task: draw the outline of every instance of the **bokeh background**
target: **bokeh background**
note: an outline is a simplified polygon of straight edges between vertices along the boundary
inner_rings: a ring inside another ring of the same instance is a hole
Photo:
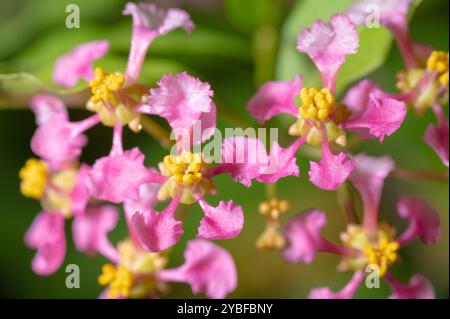
[[[302,0],[294,1],[272,0],[176,0],[155,2],[162,6],[178,6],[188,10],[198,28],[190,35],[177,31],[157,40],[149,51],[141,78],[142,82],[152,85],[164,74],[187,71],[212,84],[219,110],[218,128],[258,126],[245,109],[246,102],[262,82],[272,79],[292,79],[295,74],[302,73],[307,84],[317,83],[318,76],[308,59],[294,49],[299,30],[318,18],[326,18],[348,7],[350,0]],[[0,5],[0,73],[27,72],[34,74],[47,85],[51,85],[51,73],[55,59],[78,43],[103,38],[112,41],[109,55],[96,64],[110,70],[124,70],[130,41],[131,18],[121,16],[124,0],[1,0]],[[5,106],[0,103],[0,297],[27,298],[95,298],[103,288],[96,283],[101,267],[106,261],[102,256],[88,257],[73,249],[70,227],[67,222],[68,252],[64,264],[76,263],[81,267],[81,289],[66,289],[64,266],[52,277],[40,277],[31,272],[30,263],[34,253],[23,244],[24,233],[40,209],[39,203],[20,196],[18,172],[31,153],[29,142],[35,128],[34,116],[24,103],[18,102]],[[343,287],[350,277],[351,273],[338,273],[335,268],[339,260],[334,256],[322,254],[309,266],[286,264],[278,253],[256,250],[255,241],[264,228],[264,219],[257,212],[258,203],[265,198],[265,186],[257,183],[249,189],[232,182],[228,175],[216,179],[221,198],[234,200],[243,206],[245,213],[245,228],[237,239],[217,243],[229,250],[236,262],[240,285],[229,297],[304,298],[312,287],[327,285],[335,289]],[[396,215],[395,202],[400,195],[422,195],[439,211],[442,221],[442,234],[435,246],[425,246],[417,241],[402,251],[402,262],[392,270],[399,279],[406,281],[417,271],[431,279],[439,298],[448,298],[449,258],[448,182],[402,180],[389,178],[385,186],[381,208],[381,216],[401,229],[407,225]],[[364,75],[379,82],[385,90],[395,91],[395,74],[403,65],[397,49],[385,29],[363,30],[360,54],[349,59],[339,80],[339,93]],[[445,172],[445,168],[431,149],[422,142],[422,135],[433,117],[430,113],[420,118],[410,113],[400,130],[382,144],[372,141],[363,143],[354,150],[374,155],[390,154],[400,168],[417,169]],[[316,207],[326,211],[329,222],[325,229],[326,236],[336,242],[346,223],[337,205],[335,193],[317,190],[307,180],[308,160],[315,154],[308,149],[299,158],[303,178],[288,177],[278,182],[278,196],[292,202],[292,208],[283,220],[304,209]],[[412,38],[448,52],[448,0],[423,0],[411,16]],[[107,153],[110,147],[111,129],[99,127],[87,133],[90,140],[82,159],[91,165],[95,159]],[[156,140],[144,133],[136,134],[127,131],[125,137],[126,146],[138,146],[147,154],[147,165],[155,165],[166,152]],[[195,206],[190,206],[182,242],[172,251],[170,265],[180,265],[186,241],[194,237],[201,214]],[[78,4],[81,12],[80,29],[67,29],[65,8],[68,3]],[[379,289],[360,288],[357,298],[383,298],[390,294],[385,284]],[[289,138],[283,135],[290,123],[282,118],[270,121],[269,126],[279,127],[283,145],[287,145]],[[190,287],[174,284],[169,297],[191,297]],[[114,242],[127,235],[123,218],[111,237]],[[17,96],[25,97],[30,84],[19,84],[13,87]],[[84,118],[88,113],[80,108],[70,112],[73,119]],[[219,196],[209,200],[217,204]]]

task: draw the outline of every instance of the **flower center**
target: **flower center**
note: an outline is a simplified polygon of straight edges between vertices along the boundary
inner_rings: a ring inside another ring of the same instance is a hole
[[[42,206],[47,210],[51,212],[57,212],[61,214],[66,217],[72,217],[72,204],[71,193],[75,184],[78,170],[74,168],[69,168],[58,172],[52,175],[49,182],[49,186],[46,192],[45,197],[42,201]]]
[[[280,200],[276,198],[273,198],[268,201],[260,203],[259,208],[259,212],[263,215],[273,219],[278,219],[281,213],[283,213],[289,210],[290,206],[289,202],[286,200]]]
[[[100,115],[101,120],[104,125],[112,127],[119,123],[123,125],[127,124],[132,130],[136,132],[140,131],[142,127],[140,123],[139,114],[133,111],[129,101],[133,100],[124,90],[118,91],[123,87],[125,80],[124,76],[121,72],[109,73],[105,72],[100,68],[96,68],[94,78],[88,83],[91,88],[92,95],[87,104],[87,109]]]
[[[256,242],[256,246],[260,249],[273,250],[278,250],[282,249],[285,245],[286,240],[283,235],[280,231],[280,215],[290,209],[290,203],[286,200],[280,200],[277,198],[271,198],[271,200],[260,203],[259,208],[259,212],[266,217],[266,226],[264,231],[258,238]]]
[[[378,266],[378,271],[380,276],[384,276],[388,268],[396,261],[398,257],[397,252],[400,247],[398,242],[390,241],[386,238],[380,238],[378,241],[378,245],[367,245],[364,250],[364,254],[368,260],[368,264]]]
[[[36,199],[41,199],[44,195],[46,187],[48,180],[48,168],[45,162],[38,159],[32,158],[26,161],[24,166],[19,172],[19,176],[21,180],[21,184],[20,186],[21,192],[24,196],[29,197]]]
[[[164,166],[170,173],[174,178],[177,184],[182,185],[192,185],[198,183],[202,178],[202,169],[204,165],[201,153],[183,152],[180,156],[175,156],[169,155],[164,158]]]
[[[109,297],[113,298],[121,296],[124,297],[129,297],[133,283],[133,273],[123,266],[116,267],[111,264],[107,264],[102,267],[102,273],[98,279],[98,283],[103,286],[109,286],[108,295]]]
[[[441,84],[444,85],[448,85],[449,83],[449,54],[448,52],[440,51],[433,51],[427,60],[427,69],[433,71],[437,71],[438,75],[438,79]]]
[[[389,226],[381,223],[374,238],[367,235],[362,226],[358,225],[349,225],[346,231],[340,234],[340,238],[343,244],[348,247],[359,250],[363,253],[360,256],[352,257],[347,256],[343,258],[338,267],[339,270],[346,271],[350,269],[355,270],[359,270],[368,265],[376,265],[380,276],[384,276],[389,267],[396,261],[398,257],[397,252],[400,247],[398,243],[392,240],[395,234],[394,230]]]

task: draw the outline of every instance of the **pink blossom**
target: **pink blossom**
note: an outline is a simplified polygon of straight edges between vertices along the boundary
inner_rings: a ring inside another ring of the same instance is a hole
[[[232,256],[224,249],[208,241],[198,239],[189,242],[184,253],[185,263],[177,268],[158,271],[157,276],[160,280],[169,281],[182,282],[190,284],[194,294],[201,293],[205,293],[207,297],[211,298],[220,299],[225,297],[235,289],[237,284],[237,274],[235,265]]]
[[[362,283],[364,276],[363,272],[357,271],[353,276],[346,286],[338,292],[333,292],[330,288],[326,287],[315,288],[310,291],[308,299],[351,299],[354,295]]]
[[[386,278],[393,291],[389,299],[435,299],[435,293],[433,288],[430,282],[426,278],[419,274],[415,274],[410,280],[408,284],[403,284],[398,281],[389,273]]]
[[[442,110],[439,105],[438,107],[437,105],[433,107],[433,111],[434,111],[438,120],[438,126],[431,124],[427,127],[424,136],[424,140],[429,146],[433,148],[444,164],[448,167],[449,165],[449,128],[448,123]]]
[[[57,97],[51,95],[43,94],[38,94],[33,97],[30,102],[30,107],[34,113],[36,117],[36,123],[38,126],[42,126],[51,119],[54,115],[61,114],[65,115],[65,119],[68,120],[68,113],[66,108],[62,100]]]
[[[86,81],[90,81],[94,75],[93,62],[106,54],[109,48],[109,43],[105,39],[100,41],[95,41],[79,45],[73,49],[67,54],[59,58],[56,62],[53,77],[54,82],[68,88],[76,85],[80,78],[82,78]]]

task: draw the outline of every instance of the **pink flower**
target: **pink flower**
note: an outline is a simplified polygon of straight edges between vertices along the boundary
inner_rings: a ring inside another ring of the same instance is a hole
[[[365,155],[355,156],[356,166],[351,175],[350,180],[361,195],[363,203],[363,221],[361,225],[356,223],[348,225],[346,231],[340,234],[341,245],[331,243],[322,237],[321,232],[326,222],[325,214],[318,210],[310,210],[296,216],[289,221],[285,228],[286,246],[282,253],[284,258],[291,263],[311,263],[319,251],[337,254],[343,258],[337,268],[342,271],[353,270],[355,274],[346,287],[337,293],[326,287],[313,289],[310,293],[309,298],[339,299],[352,298],[364,278],[363,273],[369,271],[377,271],[379,276],[385,278],[393,288],[395,297],[426,298],[433,296],[431,285],[421,277],[414,278],[408,287],[395,282],[389,270],[398,260],[398,250],[418,236],[426,243],[435,242],[439,234],[440,225],[438,214],[423,200],[415,197],[399,199],[397,206],[400,217],[410,220],[410,224],[402,234],[397,237],[395,229],[387,224],[379,222],[379,202],[385,178],[394,169],[394,163],[389,157],[373,158]]]
[[[352,299],[354,295],[360,286],[364,278],[364,273],[360,271],[355,273],[347,285],[343,289],[338,292],[333,292],[330,288],[326,287],[315,288],[310,291],[308,298],[311,299]]]
[[[419,274],[415,274],[410,280],[408,284],[403,284],[398,281],[389,273],[386,278],[393,291],[392,296],[391,294],[390,299],[434,299],[435,295],[434,290],[431,284],[426,278]]]
[[[300,52],[306,53],[315,63],[321,74],[324,86],[334,92],[336,77],[340,68],[345,61],[346,55],[355,54],[359,45],[359,40],[358,33],[355,26],[347,16],[343,14],[338,14],[331,17],[329,26],[319,19],[313,23],[311,29],[306,29],[302,31],[298,39],[297,48]]]
[[[297,46],[300,51],[307,53],[316,65],[322,76],[323,89],[301,87],[301,80],[299,76],[293,81],[270,82],[263,86],[250,101],[247,106],[251,114],[261,123],[278,114],[285,113],[292,115],[298,119],[289,129],[289,135],[300,136],[289,148],[289,156],[294,152],[305,142],[313,146],[322,146],[323,159],[319,163],[311,162],[309,176],[312,183],[319,188],[326,190],[335,190],[344,182],[351,172],[354,166],[351,157],[345,153],[333,154],[330,144],[335,143],[342,146],[346,146],[346,130],[354,132],[365,138],[370,137],[376,137],[382,142],[385,137],[394,133],[401,125],[406,115],[406,105],[403,101],[405,97],[383,92],[378,86],[369,81],[363,81],[349,91],[342,103],[336,101],[334,95],[338,71],[344,62],[347,55],[356,53],[359,41],[356,27],[346,15],[339,14],[332,17],[329,25],[321,21],[316,21],[311,28],[302,31],[299,37]],[[297,111],[295,102],[298,92],[301,98],[301,104]],[[290,164],[292,173],[287,175],[296,175]]]
[[[100,122],[99,116],[94,115],[84,120],[77,122],[69,122],[68,116],[62,102],[55,97],[44,95],[40,95],[31,100],[31,106],[35,113],[38,124],[40,125],[34,134],[31,141],[31,147],[33,152],[49,162],[51,166],[57,168],[77,159],[81,155],[81,151],[87,142],[87,138],[82,133]]]
[[[161,280],[168,281],[182,282],[190,284],[194,294],[201,293],[205,293],[207,297],[211,298],[220,299],[225,297],[236,288],[237,282],[237,274],[234,262],[230,254],[224,249],[205,240],[195,240],[188,242],[184,255],[185,259],[185,263],[177,268],[158,271],[157,277]]]
[[[155,114],[166,119],[173,130],[182,129],[186,130],[192,134],[194,123],[201,120],[202,129],[214,130],[215,126],[215,120],[216,108],[212,100],[213,92],[209,84],[202,82],[198,79],[184,72],[173,76],[165,76],[160,80],[156,89],[150,89],[150,94],[147,105],[141,106],[140,110],[144,113],[151,114]],[[201,137],[199,140],[203,141],[211,136],[209,133],[208,136]]]
[[[117,260],[117,252],[108,239],[107,234],[115,228],[119,217],[117,209],[112,206],[93,206],[88,208],[84,214],[79,216],[76,216],[72,224],[74,242],[77,249],[87,254],[92,255],[98,252],[112,260]]]
[[[66,248],[66,243],[64,231],[64,218],[61,214],[46,212],[45,211],[38,214],[25,235],[25,242],[29,247],[37,249],[37,253],[33,259],[32,268],[34,272],[42,276],[46,276],[55,272],[62,264],[65,256]]]
[[[297,76],[295,80],[291,81],[290,80],[284,81],[274,81],[268,82],[261,87],[248,103],[247,107],[252,116],[262,124],[274,116],[282,113],[286,113],[296,117],[298,113],[298,108],[296,105],[294,100],[302,86],[302,80],[300,76]]]
[[[123,12],[124,15],[131,15],[133,18],[133,25],[131,47],[127,66],[126,75],[127,83],[130,84],[136,81],[140,72],[145,56],[150,45],[157,37],[168,33],[177,28],[182,28],[189,32],[193,30],[195,26],[191,20],[188,13],[179,9],[169,9],[167,10],[159,9],[153,4],[141,3],[137,3],[128,2]]]
[[[82,44],[74,48],[67,54],[59,58],[56,62],[53,77],[54,82],[68,88],[76,85],[80,78],[82,78],[86,81],[90,81],[94,76],[93,62],[106,54],[109,48],[109,43],[105,40],[97,41]]]

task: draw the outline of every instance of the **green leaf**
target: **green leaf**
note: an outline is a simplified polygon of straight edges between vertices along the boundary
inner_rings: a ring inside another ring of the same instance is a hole
[[[286,22],[283,31],[277,67],[277,79],[293,79],[298,73],[303,76],[305,85],[312,86],[320,86],[320,74],[312,62],[306,54],[301,53],[296,50],[296,42],[301,30],[305,28],[309,28],[315,20],[320,19],[327,21],[335,14],[340,12],[344,12],[353,1],[352,0],[330,1],[325,5],[320,1],[314,0],[303,0],[296,5]],[[360,30],[360,45],[357,54],[349,56],[344,64],[338,77],[337,86],[337,91],[339,95],[349,84],[367,75],[375,70],[383,64],[387,57],[392,42],[392,38],[387,30],[383,28],[373,29],[362,27]]]
[[[86,85],[82,85],[69,89],[60,89],[46,85],[34,76],[27,73],[15,73],[13,74],[0,74],[0,109],[14,109],[27,108],[29,101],[35,94],[42,93],[47,93],[57,95],[65,102],[67,106],[77,106],[84,105],[84,103],[89,97],[89,92],[86,88]]]

